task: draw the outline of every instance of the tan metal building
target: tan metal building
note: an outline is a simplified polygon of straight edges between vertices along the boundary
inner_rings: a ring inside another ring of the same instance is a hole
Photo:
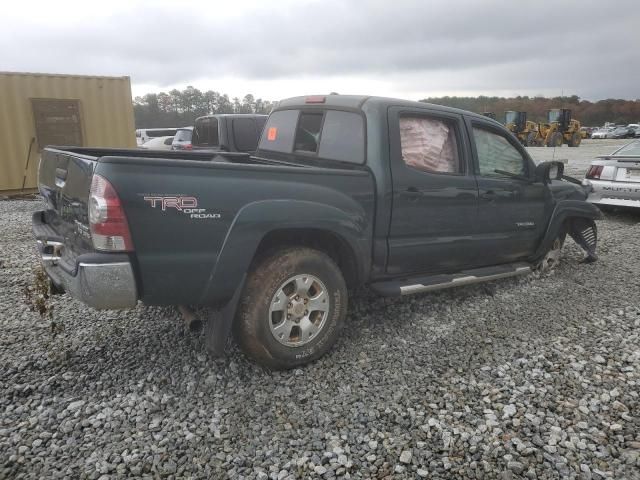
[[[0,193],[16,193],[22,191],[33,191],[37,186],[37,170],[41,148],[48,145],[75,145],[79,146],[136,148],[135,131],[130,81],[129,77],[107,77],[26,73],[0,72]]]

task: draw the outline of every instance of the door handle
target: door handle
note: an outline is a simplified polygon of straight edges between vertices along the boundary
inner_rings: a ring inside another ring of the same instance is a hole
[[[481,194],[480,195],[481,198],[486,200],[491,201],[495,200],[498,196],[493,190],[489,190],[485,192],[484,192]]]

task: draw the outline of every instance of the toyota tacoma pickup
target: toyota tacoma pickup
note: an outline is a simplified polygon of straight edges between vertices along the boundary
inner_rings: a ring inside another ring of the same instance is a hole
[[[347,314],[348,291],[364,284],[383,296],[399,296],[509,277],[554,265],[567,233],[586,251],[586,260],[595,260],[597,207],[585,201],[589,188],[562,174],[563,164],[551,161],[536,166],[516,137],[494,120],[465,111],[422,103],[376,97],[331,95],[291,98],[281,102],[268,118],[255,153],[148,152],[129,150],[56,147],[44,149],[39,169],[39,188],[47,207],[33,215],[33,229],[45,267],[53,286],[98,309],[128,309],[140,302],[149,305],[175,305],[187,313],[200,306],[211,312],[204,333],[209,350],[220,355],[231,331],[244,351],[257,362],[272,368],[291,368],[319,358],[337,341]]]

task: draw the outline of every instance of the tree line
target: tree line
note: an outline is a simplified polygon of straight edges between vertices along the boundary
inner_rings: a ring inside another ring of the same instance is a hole
[[[546,111],[553,108],[571,108],[573,117],[586,126],[599,126],[607,122],[619,124],[640,123],[640,100],[607,99],[594,102],[582,100],[576,95],[551,98],[520,96],[510,98],[481,96],[477,97],[439,97],[427,98],[419,101],[454,107],[479,113],[494,112],[499,121],[504,121],[504,112],[509,110],[526,111],[529,119],[538,122],[546,120]],[[134,109],[136,128],[164,127],[193,125],[196,118],[203,115],[219,113],[248,113],[269,114],[276,102],[256,98],[251,94],[245,95],[242,99],[210,90],[205,91],[189,86],[182,90],[174,89],[168,92],[151,93],[134,98]]]
[[[547,110],[557,108],[568,108],[572,110],[572,117],[580,121],[583,126],[602,126],[606,122],[612,122],[618,124],[640,123],[640,100],[607,99],[594,102],[582,100],[576,95],[552,98],[520,96],[510,98],[481,96],[477,97],[441,97],[427,98],[420,101],[463,109],[478,113],[491,112],[495,113],[498,121],[504,122],[504,112],[510,110],[527,112],[527,119],[538,122],[546,120]]]
[[[210,90],[204,92],[191,86],[189,86],[183,90],[174,89],[168,92],[152,93],[136,97],[133,103],[136,128],[169,127],[192,126],[196,118],[209,114],[246,113],[268,114],[276,103],[258,98],[257,99],[251,94],[247,94],[241,99],[237,97],[230,99],[228,95]]]

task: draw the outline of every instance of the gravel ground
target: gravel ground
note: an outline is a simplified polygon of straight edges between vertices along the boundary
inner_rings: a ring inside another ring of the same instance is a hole
[[[366,290],[353,297],[344,337],[330,354],[308,367],[286,372],[268,372],[247,361],[235,347],[226,359],[209,360],[200,339],[186,332],[173,309],[142,307],[126,312],[96,312],[65,296],[53,298],[54,318],[65,330],[54,338],[49,324],[25,305],[23,292],[37,263],[29,227],[31,212],[40,206],[40,201],[0,201],[0,478],[256,478],[260,479],[315,478],[640,478],[639,382],[640,378],[640,214],[616,212],[600,223],[600,262],[580,265],[581,253],[570,240],[558,270],[541,277],[532,276],[395,300],[377,298]]]

